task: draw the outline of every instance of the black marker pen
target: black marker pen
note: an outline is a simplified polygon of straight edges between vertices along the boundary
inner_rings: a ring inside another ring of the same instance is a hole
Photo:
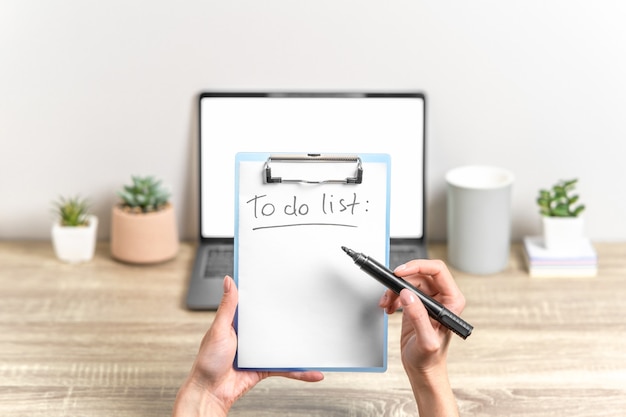
[[[363,270],[397,294],[404,288],[408,289],[417,295],[425,307],[431,317],[464,339],[470,335],[473,329],[471,325],[450,311],[440,303],[427,295],[405,280],[393,274],[393,272],[386,267],[375,260],[363,254],[342,246],[342,248],[354,261]]]

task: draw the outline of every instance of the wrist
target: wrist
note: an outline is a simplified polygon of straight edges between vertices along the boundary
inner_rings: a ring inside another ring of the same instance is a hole
[[[420,415],[447,416],[458,416],[458,410],[455,399],[448,376],[446,364],[440,366],[417,370],[414,372],[407,372],[409,379],[417,404]]]
[[[227,417],[230,408],[227,404],[208,388],[189,378],[181,387],[177,395],[174,406],[173,417],[201,417],[205,416],[218,417]]]
[[[406,370],[408,376],[411,384],[423,389],[427,389],[431,387],[437,388],[443,383],[449,386],[447,367],[445,363],[435,366],[424,368],[413,368],[407,367]]]
[[[436,383],[443,378],[447,380],[447,364],[445,352],[432,355],[424,355],[417,357],[406,352],[403,352],[402,359],[402,363],[409,378],[410,379],[423,384]]]

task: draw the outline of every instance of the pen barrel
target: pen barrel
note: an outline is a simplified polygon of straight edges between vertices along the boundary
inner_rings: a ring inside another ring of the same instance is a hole
[[[406,281],[397,276],[385,266],[373,259],[359,253],[358,256],[354,261],[362,270],[366,272],[382,284],[393,291],[394,293],[399,294],[402,289],[408,288],[414,291],[419,290]]]
[[[471,325],[449,310],[440,303],[424,293],[416,287],[400,277],[396,276],[393,272],[386,267],[375,260],[359,253],[354,259],[354,262],[370,275],[397,294],[403,289],[408,289],[418,296],[420,300],[424,305],[429,315],[443,325],[464,339],[470,335],[473,329]]]
[[[356,259],[355,261],[362,269],[394,292],[399,295],[402,289],[408,289],[417,295],[425,306],[430,316],[436,319],[445,308],[442,304],[427,295],[407,281],[397,276],[389,269],[374,259],[361,255],[363,259]]]

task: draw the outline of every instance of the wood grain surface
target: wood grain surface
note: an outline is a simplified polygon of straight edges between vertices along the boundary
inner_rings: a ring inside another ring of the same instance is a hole
[[[50,242],[0,242],[0,416],[170,416],[174,397],[192,363],[200,341],[215,315],[211,312],[189,312],[184,307],[184,298],[195,249],[192,243],[184,243],[176,259],[156,266],[132,266],[111,260],[107,242],[98,242],[96,258],[87,264],[67,265],[55,259]],[[450,376],[462,416],[625,416],[626,408],[626,243],[595,243],[599,256],[599,275],[593,278],[530,279],[524,265],[520,246],[514,244],[507,270],[490,276],[472,276],[453,270],[456,280],[466,296],[468,305],[462,316],[476,328],[466,341],[454,336],[448,360]],[[310,384],[278,378],[262,381],[233,407],[231,416],[417,416],[417,410],[405,375],[400,365],[398,344],[400,313],[389,317],[389,369],[383,373],[327,373],[324,382]],[[430,245],[430,257],[445,259],[445,245]]]

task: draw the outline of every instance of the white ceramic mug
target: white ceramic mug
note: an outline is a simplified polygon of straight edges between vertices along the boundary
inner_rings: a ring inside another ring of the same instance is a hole
[[[449,170],[446,175],[447,189],[447,230],[448,262],[454,267],[462,271],[474,274],[490,274],[502,271],[508,265],[511,236],[511,193],[514,176],[510,171],[497,167],[478,165],[468,165]]]

